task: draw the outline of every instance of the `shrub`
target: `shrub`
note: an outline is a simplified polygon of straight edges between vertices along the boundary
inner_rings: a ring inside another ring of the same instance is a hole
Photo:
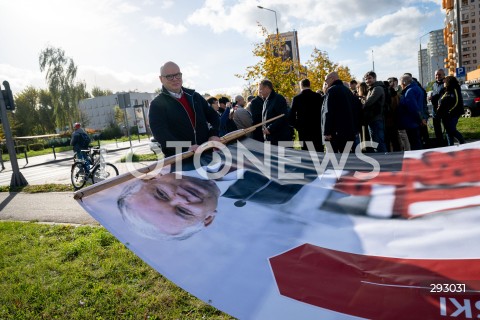
[[[130,134],[133,135],[138,135],[138,126],[134,126],[130,127]]]
[[[32,151],[37,151],[42,150],[44,149],[44,145],[40,143],[33,143],[35,144],[30,144],[28,145],[28,149]]]
[[[27,150],[27,146],[23,145],[19,145],[15,147],[16,151],[17,154],[26,152]]]
[[[105,140],[109,140],[117,138],[120,138],[122,135],[122,131],[120,127],[118,125],[114,124],[110,124],[108,127],[103,130],[102,131],[99,136],[100,139]]]
[[[48,140],[46,144],[45,145],[46,148],[49,148],[53,146],[56,147],[65,146],[69,146],[70,144],[70,138],[69,138],[63,137],[65,138],[56,138]]]

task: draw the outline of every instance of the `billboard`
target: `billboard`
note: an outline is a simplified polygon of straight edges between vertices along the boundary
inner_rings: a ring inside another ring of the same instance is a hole
[[[280,33],[279,36],[282,42],[282,46],[279,51],[275,50],[274,54],[276,57],[281,56],[283,61],[290,59],[295,63],[300,63],[298,44],[297,30],[284,33]],[[267,42],[276,37],[276,34],[268,35]]]

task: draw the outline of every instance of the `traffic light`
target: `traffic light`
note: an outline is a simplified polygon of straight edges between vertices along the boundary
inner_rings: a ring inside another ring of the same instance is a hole
[[[8,81],[3,81],[3,84],[5,88],[5,90],[1,90],[5,104],[6,108],[6,110],[11,110],[12,112],[15,108],[15,106],[12,92],[9,85]]]

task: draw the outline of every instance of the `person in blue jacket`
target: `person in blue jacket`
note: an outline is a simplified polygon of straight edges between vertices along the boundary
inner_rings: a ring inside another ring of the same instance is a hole
[[[402,130],[406,130],[411,149],[414,150],[418,150],[422,149],[422,144],[420,132],[420,127],[422,123],[423,102],[424,96],[422,91],[418,85],[414,83],[412,77],[408,74],[404,74],[400,79],[400,84],[402,88],[399,105],[397,109],[398,129]]]

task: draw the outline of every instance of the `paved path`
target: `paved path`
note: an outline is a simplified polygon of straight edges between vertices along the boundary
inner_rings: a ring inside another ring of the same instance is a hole
[[[0,220],[27,221],[34,221],[52,223],[84,224],[99,225],[73,198],[73,192],[26,193],[20,192],[0,192]],[[55,160],[52,154],[28,158],[28,167],[54,164],[59,162],[72,161],[73,155],[71,150],[66,152],[58,152]],[[113,151],[127,149],[131,146],[129,142],[122,142],[122,143],[107,145],[107,149]],[[4,162],[5,168],[0,174],[11,176],[12,172],[11,166],[9,162]],[[140,142],[132,141],[133,146],[138,146],[149,143],[147,139]],[[18,161],[21,172],[26,163],[25,159],[19,159]],[[121,173],[125,169],[124,164],[119,163],[115,163]],[[58,181],[52,181],[49,183],[58,183]],[[70,177],[65,183],[69,183]]]
[[[73,198],[73,192],[60,192],[38,193],[33,194],[29,193],[14,193],[0,192],[0,220],[28,221],[32,221],[56,223],[83,224],[98,224]]]

